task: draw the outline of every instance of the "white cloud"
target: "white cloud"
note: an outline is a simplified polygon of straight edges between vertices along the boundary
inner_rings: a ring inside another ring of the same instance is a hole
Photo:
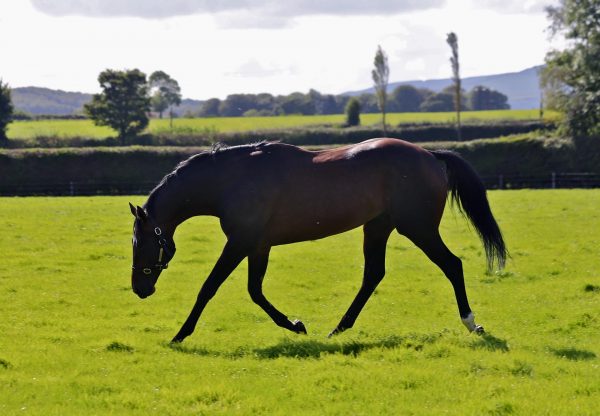
[[[71,0],[31,0],[32,4],[39,10],[44,13],[55,16],[78,15],[92,17],[120,17],[165,18],[195,14],[205,14],[226,13],[241,14],[248,13],[253,15],[255,19],[260,19],[265,16],[286,19],[300,16],[313,15],[371,15],[394,14],[443,6],[445,0],[336,0],[297,0],[291,1],[275,0],[154,0]]]
[[[292,74],[295,72],[293,68],[282,68],[275,65],[266,65],[261,63],[255,59],[249,59],[233,71],[225,72],[224,75],[232,77],[251,78],[261,78]]]
[[[557,4],[559,0],[479,0],[473,3],[476,6],[481,8],[494,10],[503,13],[541,13],[545,12],[546,7]]]

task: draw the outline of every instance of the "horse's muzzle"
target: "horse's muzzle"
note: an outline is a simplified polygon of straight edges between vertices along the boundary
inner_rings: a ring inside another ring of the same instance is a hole
[[[148,292],[142,293],[144,292],[135,292],[135,289],[134,292],[142,299],[144,299],[150,296],[155,293],[156,290],[155,287],[151,287],[151,290]]]
[[[145,285],[141,287],[134,284],[132,284],[132,288],[134,293],[139,296],[142,300],[150,296],[155,293],[156,289],[154,285]]]

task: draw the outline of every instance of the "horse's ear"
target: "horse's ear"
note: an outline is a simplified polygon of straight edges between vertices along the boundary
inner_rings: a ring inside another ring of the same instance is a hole
[[[135,207],[130,203],[129,202],[130,209],[135,218],[143,221],[147,219],[147,214],[145,210],[141,207],[139,206]]]
[[[137,218],[137,215],[135,207],[130,203],[129,204],[129,205],[132,215]]]
[[[136,209],[136,217],[142,221],[144,221],[146,220],[148,215],[145,209],[139,206],[137,206]]]

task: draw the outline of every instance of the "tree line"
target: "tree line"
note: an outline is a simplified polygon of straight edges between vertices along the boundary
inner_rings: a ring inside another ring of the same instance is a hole
[[[230,94],[225,99],[211,98],[203,103],[198,111],[185,114],[191,117],[229,117],[248,116],[303,115],[314,115],[343,114],[349,100],[353,97],[346,95],[323,94],[313,89],[307,93],[295,92],[288,95],[281,95],[275,96],[269,93],[251,94]],[[452,85],[439,92],[423,88],[417,88],[411,85],[400,85],[389,93],[386,102],[386,111],[391,112],[438,112],[455,110]],[[477,86],[467,93],[463,90],[463,100],[462,109],[481,110],[508,109],[508,97],[501,93],[483,86]],[[361,113],[376,113],[380,111],[378,104],[377,94],[364,93],[355,97],[360,102]]]

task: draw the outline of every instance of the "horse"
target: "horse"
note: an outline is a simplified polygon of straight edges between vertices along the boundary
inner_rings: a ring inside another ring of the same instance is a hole
[[[322,238],[363,226],[364,273],[361,286],[352,303],[329,336],[341,333],[352,327],[367,301],[385,275],[385,257],[388,238],[394,230],[412,241],[445,275],[453,287],[461,321],[470,332],[482,333],[484,328],[476,323],[467,298],[461,260],[446,247],[438,230],[447,199],[451,200],[473,225],[484,245],[489,271],[496,265],[501,268],[505,265],[507,250],[501,232],[490,208],[484,185],[472,166],[456,153],[442,150],[432,151],[398,139],[379,138],[328,150],[311,151],[279,142],[260,142],[248,145],[215,147],[195,155],[182,162],[154,188],[143,206],[129,206],[134,217],[132,281],[133,292],[143,299],[153,294],[159,277],[177,252],[173,236],[178,225],[193,216],[208,215],[218,217],[227,240],[220,256],[201,288],[191,312],[172,342],[179,343],[192,334],[204,308],[230,274],[244,259],[248,259],[248,291],[251,299],[264,310],[277,325],[296,333],[308,333],[301,320],[292,321],[268,301],[261,290],[271,248],[280,245]]]

